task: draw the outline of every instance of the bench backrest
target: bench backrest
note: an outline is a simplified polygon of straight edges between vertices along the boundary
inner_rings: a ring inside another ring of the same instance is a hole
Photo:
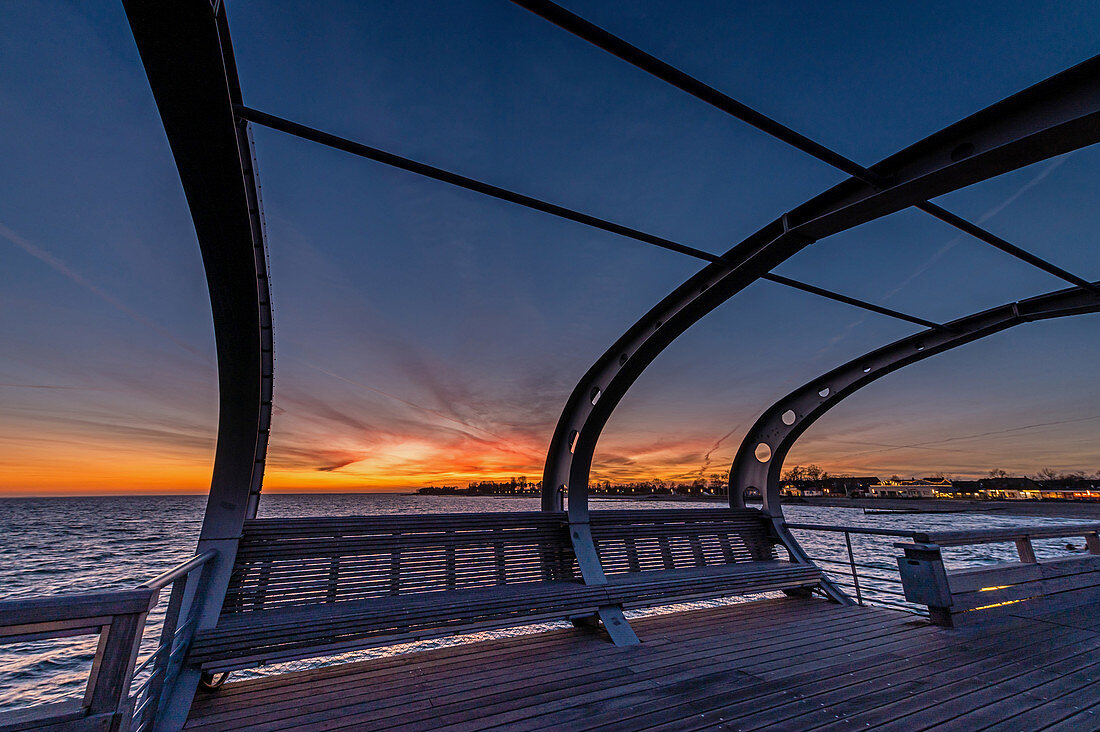
[[[580,579],[562,513],[541,512],[264,519],[246,520],[222,615],[282,607],[317,604],[531,582]]]
[[[590,515],[591,530],[605,574],[612,575],[632,572],[663,571],[722,565],[741,562],[774,560],[776,556],[768,522],[758,509],[686,509],[655,509],[592,511]]]

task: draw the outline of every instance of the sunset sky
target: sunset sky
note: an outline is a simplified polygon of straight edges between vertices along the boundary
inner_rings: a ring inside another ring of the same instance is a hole
[[[538,479],[554,424],[571,388],[602,351],[652,305],[702,266],[695,260],[430,181],[262,128],[255,135],[270,254],[276,337],[276,412],[265,488],[275,491],[393,490],[523,475]],[[195,234],[161,124],[120,2],[6,2],[0,49],[0,494],[204,492],[208,488],[218,414],[210,307]],[[246,105],[717,253],[844,176],[502,0],[397,3],[229,2],[229,17]],[[862,164],[871,163],[969,114],[1100,52],[1100,14],[1093,0],[1056,3],[759,3],[569,0],[566,7]],[[976,476],[996,467],[1015,473],[1100,470],[1100,317],[1081,317],[1024,326],[891,375],[845,402],[804,435],[786,463],[816,463],[833,473]],[[742,435],[763,409],[794,387],[872,348],[914,332],[912,326],[760,281],[717,310],[666,351],[625,398],[599,442],[593,478],[686,480],[726,472]],[[776,272],[938,321],[1059,288],[1064,284],[911,209],[815,244]],[[1100,147],[1092,147],[954,193],[937,202],[1083,277],[1099,279]]]

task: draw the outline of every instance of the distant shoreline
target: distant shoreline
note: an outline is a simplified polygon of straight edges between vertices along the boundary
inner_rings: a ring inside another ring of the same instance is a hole
[[[811,497],[796,499],[784,499],[786,505],[802,505],[874,509],[894,512],[932,513],[957,512],[1088,519],[1100,521],[1100,503],[1092,502],[1048,501],[1008,501],[922,498],[917,499]]]
[[[1008,501],[924,498],[913,499],[815,497],[803,498],[784,498],[784,505],[796,506],[801,505],[875,510],[889,512],[921,514],[930,513],[979,513],[1100,520],[1100,503],[1060,501]],[[667,494],[621,495],[590,494],[589,500],[616,500],[725,503],[725,497],[671,495]],[[496,498],[534,498],[538,495],[487,494],[476,497]],[[472,497],[461,495],[454,497]]]

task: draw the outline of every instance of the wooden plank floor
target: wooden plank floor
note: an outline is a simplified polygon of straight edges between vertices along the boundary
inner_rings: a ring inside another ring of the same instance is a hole
[[[545,730],[843,729],[950,730],[1100,730],[1100,616],[1086,608],[1017,619],[987,628],[956,630],[937,629],[910,615],[876,608],[843,607],[814,599],[778,599],[633,620],[642,646],[616,649],[601,632],[562,630],[227,684],[218,693],[199,693],[186,728],[196,730],[372,730],[484,729]]]

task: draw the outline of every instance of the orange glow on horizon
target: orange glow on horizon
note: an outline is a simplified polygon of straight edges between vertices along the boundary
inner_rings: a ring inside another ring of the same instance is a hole
[[[269,451],[263,490],[272,493],[347,493],[412,491],[425,486],[461,486],[480,481],[503,481],[523,477],[533,483],[540,480],[550,430],[498,428],[492,437],[457,430],[400,434],[395,432],[347,433],[299,431],[296,436],[277,432]],[[6,449],[0,461],[0,496],[73,495],[207,494],[213,460],[214,437],[188,440],[133,438],[91,430],[34,431],[9,425],[0,434]],[[684,483],[726,476],[738,441],[734,440],[717,454],[710,434],[682,432],[678,438],[613,434],[601,441],[590,481],[622,483],[653,481]],[[832,450],[823,445],[787,460],[788,465],[815,463],[832,475],[861,475],[887,477],[895,473],[922,474],[929,466],[887,458],[875,463],[846,463],[826,459]],[[978,471],[945,465],[941,468],[962,477]]]

